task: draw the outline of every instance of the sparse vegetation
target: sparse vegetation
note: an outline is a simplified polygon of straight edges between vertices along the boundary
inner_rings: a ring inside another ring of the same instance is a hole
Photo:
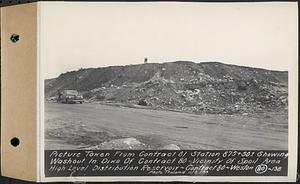
[[[86,69],[82,69],[62,74],[57,78],[45,81],[45,93],[47,98],[51,98],[55,96],[57,90],[70,88],[79,90],[87,101],[107,101],[111,102],[147,106],[151,103],[151,108],[155,109],[172,110],[194,113],[222,113],[226,114],[241,113],[251,113],[267,111],[278,111],[287,112],[288,98],[288,73],[283,71],[272,71],[261,69],[231,65],[216,62],[204,63],[198,63],[180,61],[168,63],[158,64],[151,63],[138,65],[118,66],[114,66],[102,68]]]

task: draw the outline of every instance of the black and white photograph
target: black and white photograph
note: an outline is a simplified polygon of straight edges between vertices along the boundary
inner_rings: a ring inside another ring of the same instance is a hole
[[[290,144],[293,144],[296,124],[297,80],[297,8],[294,3],[216,3],[148,2],[64,3],[47,2],[40,3],[39,30],[39,51],[41,87],[41,121],[43,121],[41,139],[43,149],[41,159],[44,163],[45,176],[50,178],[70,176],[83,177],[90,181],[95,177],[106,176],[127,177],[134,176],[134,181],[154,181],[153,176],[163,176],[158,181],[171,181],[167,176],[182,177],[177,181],[199,181],[192,176],[280,176],[283,180],[290,176],[294,151]],[[148,180],[143,180],[139,177],[148,177]]]
[[[297,169],[298,153],[299,76],[298,51],[298,3],[290,1],[250,2],[203,2],[162,1],[152,2],[47,1],[24,2],[10,2],[0,9],[1,45],[1,176],[27,181],[84,183],[89,182],[297,182],[299,174]]]
[[[44,77],[45,141],[45,149],[62,149],[79,150],[83,149],[104,150],[213,150],[238,149],[257,150],[261,149],[272,150],[288,150],[288,70],[297,63],[292,54],[297,52],[292,46],[292,38],[285,35],[295,27],[293,17],[281,17],[280,10],[268,13],[252,5],[235,4],[207,5],[172,4],[164,3],[124,4],[120,6],[110,3],[88,5],[79,3],[58,6],[50,3],[42,10],[42,18],[47,19],[42,25],[42,47],[45,46],[47,52],[42,56]],[[54,8],[56,14],[64,15],[59,17],[46,15]]]

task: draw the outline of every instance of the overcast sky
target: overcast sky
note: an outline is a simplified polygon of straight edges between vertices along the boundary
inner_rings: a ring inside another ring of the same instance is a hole
[[[43,77],[48,78],[53,78],[65,72],[84,68],[99,67],[117,65],[141,64],[146,56],[149,63],[160,63],[181,60],[198,62],[217,61],[225,63],[263,68],[277,70],[288,70],[297,67],[297,48],[298,44],[297,29],[297,2],[281,3],[179,3],[132,3],[52,2],[40,2],[41,13],[39,30],[40,58],[42,63]]]

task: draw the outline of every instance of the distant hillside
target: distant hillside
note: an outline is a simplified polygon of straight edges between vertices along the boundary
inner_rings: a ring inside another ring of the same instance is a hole
[[[268,110],[287,111],[288,76],[288,72],[284,71],[274,71],[262,69],[225,64],[217,62],[196,63],[185,61],[162,63],[163,64],[153,63],[136,65],[118,66],[85,69],[64,73],[54,79],[45,80],[45,94],[46,98],[57,96],[57,90],[68,89],[76,89],[82,93],[87,101],[94,101],[115,102],[144,105],[157,109],[173,110],[197,113],[233,113],[256,112]]]

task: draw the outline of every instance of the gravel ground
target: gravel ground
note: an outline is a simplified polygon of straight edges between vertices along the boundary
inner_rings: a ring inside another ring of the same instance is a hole
[[[271,113],[265,113],[242,115],[224,115],[210,114],[198,115],[185,113],[126,107],[122,106],[113,106],[94,103],[74,104],[45,103],[45,149],[85,149],[91,147],[96,147],[115,140],[120,140],[128,138],[134,138],[144,146],[132,147],[128,149],[161,149],[166,146],[172,144],[177,146],[181,149],[193,149],[220,150],[224,149],[267,150],[286,150],[288,145],[288,125],[287,114]]]

